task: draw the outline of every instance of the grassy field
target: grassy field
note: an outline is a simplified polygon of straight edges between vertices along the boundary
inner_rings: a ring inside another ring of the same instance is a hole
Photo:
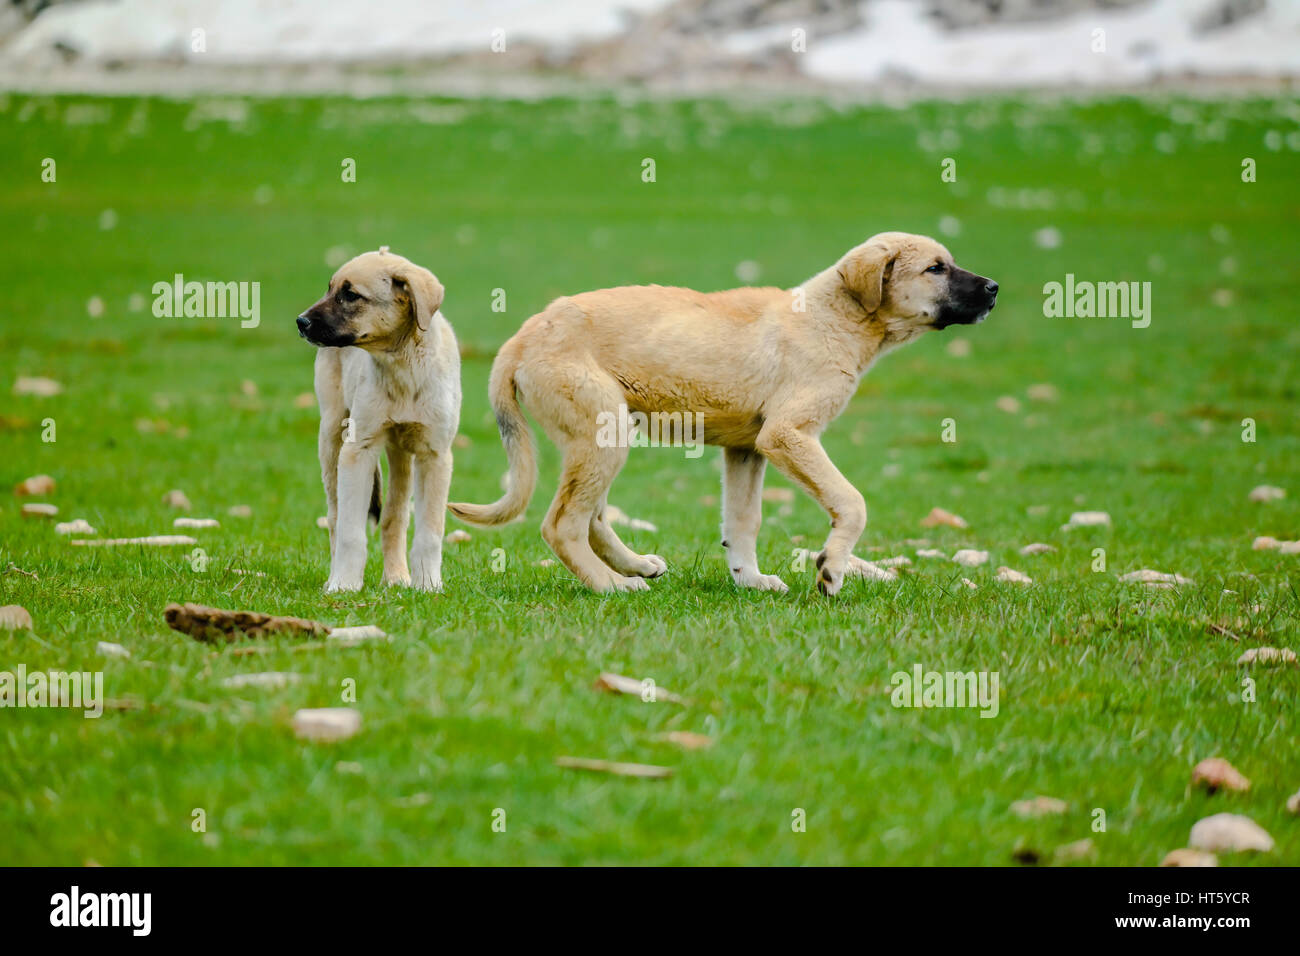
[[[1255,535],[1300,538],[1297,303],[1300,299],[1300,139],[1294,102],[1042,104],[1011,99],[835,111],[820,104],[227,100],[186,102],[10,97],[0,100],[0,247],[7,303],[0,320],[0,475],[6,487],[37,473],[56,477],[59,520],[86,519],[106,537],[171,533],[164,493],[178,487],[221,528],[195,532],[210,562],[197,572],[187,549],[79,549],[10,502],[0,511],[0,602],[30,609],[35,631],[0,632],[0,669],[104,671],[106,697],[138,705],[92,720],[65,709],[0,711],[0,864],[745,863],[999,864],[1091,837],[1093,864],[1150,866],[1186,842],[1192,823],[1222,809],[1252,816],[1278,843],[1268,856],[1221,856],[1221,864],[1300,862],[1300,824],[1283,805],[1300,786],[1297,668],[1238,668],[1248,646],[1297,646],[1297,557],[1251,549]],[[985,325],[931,335],[880,362],[825,440],[830,455],[867,498],[870,519],[858,555],[915,559],[898,584],[850,580],[838,600],[819,598],[793,553],[820,546],[828,522],[806,496],[766,502],[759,563],[791,584],[789,596],[736,591],[721,557],[718,452],[688,462],[678,449],[635,450],[610,500],[658,531],[621,531],[634,548],[664,555],[671,571],[645,594],[592,596],[549,557],[536,528],[555,485],[556,455],[544,439],[542,483],[525,522],[448,547],[442,596],[381,589],[375,539],[361,595],[326,599],[327,547],[315,446],[316,410],[294,402],[311,388],[311,351],[293,327],[343,257],[384,244],[437,272],[464,354],[465,401],[452,498],[493,499],[505,462],[485,398],[494,350],[526,318],[560,293],[633,282],[728,288],[758,267],[758,283],[793,286],[885,228],[938,234],[962,264],[1001,282],[1000,305]],[[287,640],[247,655],[201,645],[166,629],[163,606],[185,600],[384,627],[386,646],[305,650]],[[261,321],[155,318],[151,288],[179,272],[188,279],[261,282]],[[1152,282],[1152,320],[1044,318],[1042,285],[1070,273],[1083,280]],[[999,672],[1000,713],[891,707],[891,674],[924,669]],[[340,705],[349,679],[364,721],[360,735],[334,744],[299,742],[288,725],[296,708]],[[1193,764],[1218,754],[1253,779],[1250,793],[1206,795],[1187,786]],[[557,768],[562,754],[672,766],[671,780],[638,780]],[[653,680],[689,703],[646,703],[591,688],[602,670]],[[963,546],[992,552],[984,568],[915,558],[920,538],[948,554]],[[300,681],[278,690],[223,688],[226,676],[292,670]],[[1180,573],[1194,582],[1168,591],[1119,582],[1117,575],[1142,568]],[[1040,794],[1067,801],[1066,813],[1022,820],[1009,805]],[[53,398],[11,394],[18,376],[49,376],[64,386]],[[1075,510],[1106,510],[1112,527],[1060,531]],[[936,505],[965,516],[969,530],[919,526]],[[678,730],[710,735],[712,748],[687,752],[661,737]],[[1261,505],[1246,498],[1257,484],[1287,486],[1288,498]],[[1001,564],[1032,576],[1029,588],[995,581]],[[98,641],[125,644],[130,660],[102,658]],[[1037,540],[1060,550],[1026,558],[1017,549]],[[1242,158],[1257,160],[1258,182],[1242,182]],[[941,181],[943,158],[956,159],[957,182]],[[43,159],[56,161],[57,182],[42,182]]]

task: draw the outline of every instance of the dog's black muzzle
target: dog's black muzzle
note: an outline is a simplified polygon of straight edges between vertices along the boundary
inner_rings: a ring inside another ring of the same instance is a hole
[[[934,323],[935,327],[941,329],[960,324],[974,324],[983,320],[995,306],[999,286],[996,281],[955,267],[950,273],[948,294]]]

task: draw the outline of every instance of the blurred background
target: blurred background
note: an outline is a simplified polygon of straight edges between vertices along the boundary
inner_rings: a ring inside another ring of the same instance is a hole
[[[1300,0],[548,0],[478,0],[472,3],[399,0],[7,0],[0,15],[0,81],[7,89],[142,92],[232,91],[514,93],[562,93],[581,86],[638,85],[679,92],[811,89],[848,95],[1024,89],[1243,88],[1258,90],[1290,89],[1300,71]]]

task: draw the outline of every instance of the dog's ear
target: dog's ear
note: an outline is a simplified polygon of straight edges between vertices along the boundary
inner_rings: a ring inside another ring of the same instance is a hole
[[[444,288],[434,275],[426,269],[411,265],[394,271],[391,278],[395,288],[404,289],[411,307],[413,320],[421,331],[428,331],[432,317],[439,309],[444,297]]]
[[[837,267],[839,275],[847,291],[869,313],[873,313],[879,309],[884,293],[884,286],[888,279],[899,250],[882,239],[877,238],[857,247],[846,254]]]

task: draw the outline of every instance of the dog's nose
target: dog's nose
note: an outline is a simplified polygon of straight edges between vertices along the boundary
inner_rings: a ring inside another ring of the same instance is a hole
[[[297,317],[297,326],[300,332],[301,333],[305,332],[310,325],[311,321],[305,313]]]
[[[999,286],[997,282],[990,279],[986,284],[985,288],[987,293],[994,296],[998,292]]]

